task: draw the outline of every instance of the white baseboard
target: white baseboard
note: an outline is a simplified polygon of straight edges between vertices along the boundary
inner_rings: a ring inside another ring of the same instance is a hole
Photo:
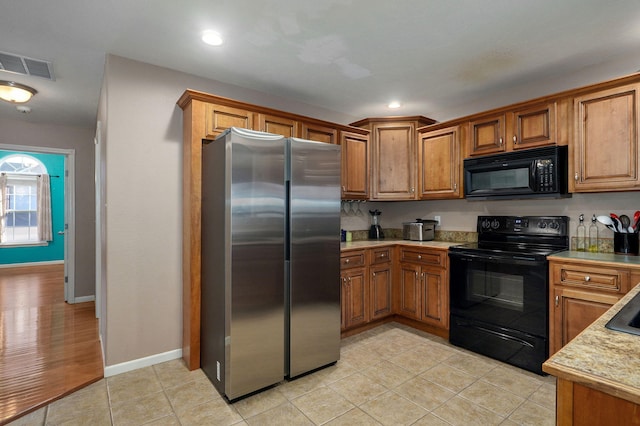
[[[95,295],[88,295],[90,296],[75,297],[74,300],[74,304],[88,302],[95,301]]]
[[[176,349],[168,352],[157,354],[142,358],[110,366],[105,366],[104,371],[104,378],[127,372],[146,367],[168,361],[181,358],[182,356],[182,349]]]
[[[55,265],[53,264],[64,264],[64,260],[58,260],[54,261],[48,261],[34,262],[22,263],[2,264],[0,265],[0,269],[5,268],[25,267],[30,266]]]

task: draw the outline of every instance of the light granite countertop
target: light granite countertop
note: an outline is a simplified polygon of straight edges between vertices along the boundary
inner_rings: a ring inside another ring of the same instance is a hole
[[[597,262],[603,266],[622,266],[634,268],[640,268],[640,256],[615,254],[611,253],[597,253],[574,251],[563,251],[546,257],[551,260],[568,261],[584,261]]]
[[[452,246],[457,245],[464,244],[464,242],[438,241],[414,241],[398,239],[382,239],[380,240],[362,240],[347,242],[341,242],[341,251],[357,249],[363,249],[387,246],[392,245],[400,245],[432,248],[447,249]]]
[[[640,284],[635,287],[598,319],[544,363],[542,369],[546,372],[557,377],[579,383],[640,405],[640,336],[616,331],[605,328],[605,324],[640,291]]]

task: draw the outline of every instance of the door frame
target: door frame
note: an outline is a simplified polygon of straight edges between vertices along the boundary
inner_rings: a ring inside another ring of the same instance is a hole
[[[4,150],[31,153],[35,153],[56,154],[64,156],[65,182],[64,198],[65,212],[64,249],[64,273],[65,277],[64,288],[64,293],[65,301],[71,304],[75,303],[75,149],[63,149],[23,145],[5,144],[0,144],[0,149]]]

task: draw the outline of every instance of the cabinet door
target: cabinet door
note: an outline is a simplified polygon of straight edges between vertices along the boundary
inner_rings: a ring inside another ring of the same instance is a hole
[[[438,268],[423,267],[421,271],[422,294],[421,305],[422,309],[421,316],[421,321],[440,327],[448,327],[448,302],[446,285],[447,279],[445,270]]]
[[[421,320],[421,315],[420,277],[421,269],[419,265],[405,263],[401,263],[398,286],[393,290],[397,293],[394,298],[396,304],[395,313],[412,319]]]
[[[414,123],[400,123],[398,124],[381,124],[373,126],[372,139],[372,189],[371,200],[411,200],[416,199],[416,156],[417,152],[415,143],[416,133]]]
[[[469,124],[469,155],[471,156],[502,152],[506,150],[505,141],[505,114],[489,117],[472,121]]]
[[[283,117],[265,114],[258,114],[258,125],[257,129],[261,131],[281,135],[287,137],[299,137],[299,125],[298,121]]]
[[[336,128],[303,122],[301,128],[302,129],[300,137],[303,139],[327,143],[334,144],[338,144],[338,131]]]
[[[605,90],[574,98],[573,179],[573,190],[577,192],[618,191],[640,188],[639,164],[638,123],[640,108],[638,101],[638,85],[627,85],[615,89]]]
[[[367,199],[369,192],[369,165],[368,136],[349,132],[341,132],[340,137],[342,149],[342,199]]]
[[[370,320],[376,320],[388,316],[392,314],[392,307],[391,303],[392,299],[392,282],[391,263],[370,267],[370,292]]]
[[[366,268],[355,268],[343,272],[346,281],[347,291],[346,297],[344,301],[346,305],[346,311],[345,326],[346,328],[368,323],[368,314],[367,312],[368,300],[367,281]]]
[[[556,286],[553,295],[553,299],[550,305],[552,312],[550,323],[550,355],[552,355],[565,345],[603,314],[623,296],[619,296],[564,288]]]
[[[450,199],[461,198],[463,194],[462,187],[462,176],[459,126],[452,127],[424,133],[420,133],[418,140],[419,146],[419,191],[421,199]]]
[[[207,104],[206,107],[205,124],[206,134],[205,138],[213,139],[230,127],[236,127],[248,129],[253,129],[253,113],[247,110],[214,104]]]
[[[556,102],[533,106],[522,110],[518,110],[512,113],[513,127],[512,141],[514,150],[555,144],[557,140],[556,129]]]

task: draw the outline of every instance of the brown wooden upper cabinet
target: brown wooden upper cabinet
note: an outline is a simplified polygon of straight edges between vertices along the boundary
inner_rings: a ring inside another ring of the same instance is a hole
[[[258,125],[256,129],[263,132],[271,133],[288,137],[300,137],[299,122],[293,119],[275,115],[258,113]]]
[[[339,144],[338,131],[335,127],[325,126],[317,124],[305,122],[301,122],[301,133],[300,137],[303,139],[333,144]]]
[[[573,150],[573,163],[570,162],[570,191],[577,192],[620,191],[640,188],[639,164],[640,158],[640,149],[638,137],[638,122],[640,118],[640,106],[638,97],[640,84],[630,84],[597,91],[573,98],[574,129]]]
[[[342,149],[342,199],[367,199],[369,194],[369,139],[368,135],[342,131],[340,134],[340,142]]]
[[[361,127],[370,130],[371,146],[371,200],[419,200],[417,178],[418,172],[417,128],[435,123],[434,120],[421,116],[413,116],[411,117],[398,117],[368,118],[351,124],[351,126]]]
[[[538,104],[526,105],[517,109],[473,119],[469,122],[468,156],[484,155],[556,144],[557,140],[556,117],[556,102],[546,102]]]
[[[419,156],[419,181],[418,190],[420,199],[454,199],[463,197],[462,182],[461,132],[458,125],[441,129],[429,131],[423,128],[419,130],[418,140]]]
[[[245,109],[222,105],[212,104],[205,104],[205,128],[206,134],[204,138],[213,139],[230,127],[236,127],[249,129],[253,129],[254,125],[253,114],[251,111]]]

